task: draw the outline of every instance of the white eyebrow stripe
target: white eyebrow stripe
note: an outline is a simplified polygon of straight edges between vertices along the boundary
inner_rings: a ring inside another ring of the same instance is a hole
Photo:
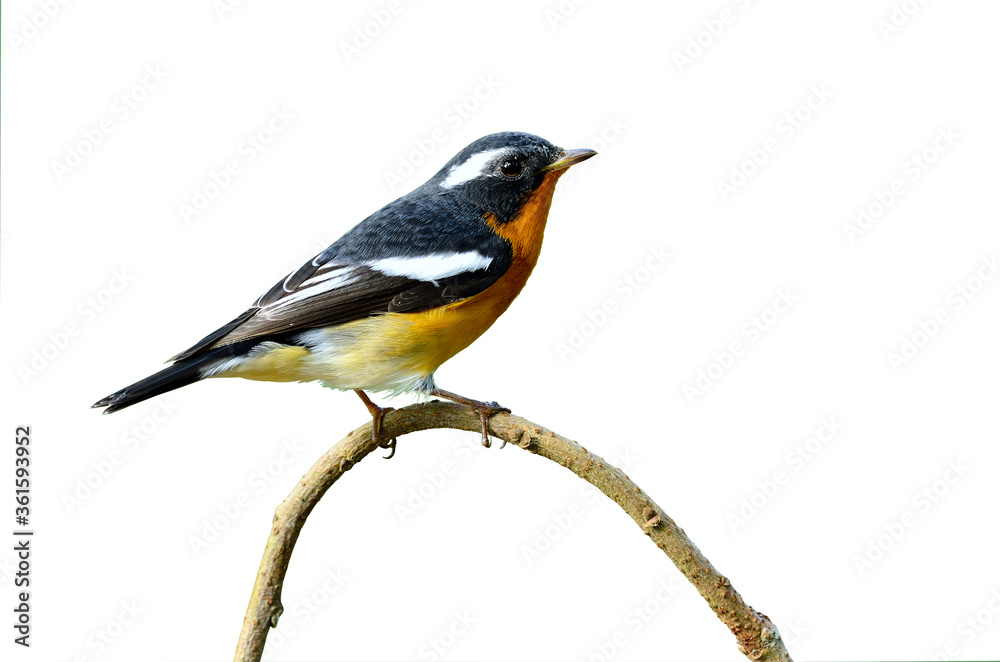
[[[385,258],[365,263],[370,267],[390,276],[402,276],[418,280],[434,283],[438,280],[462,273],[488,268],[493,262],[493,258],[486,257],[476,251],[436,254],[417,257],[397,257]]]
[[[464,162],[451,168],[447,177],[440,186],[444,188],[450,188],[479,177],[483,172],[485,166],[490,160],[506,151],[503,147],[496,149],[483,151],[472,155]]]

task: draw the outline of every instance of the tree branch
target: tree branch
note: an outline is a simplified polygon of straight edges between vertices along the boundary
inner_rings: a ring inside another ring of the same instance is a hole
[[[592,484],[617,503],[684,574],[737,639],[739,650],[752,660],[784,662],[791,660],[777,630],[768,617],[748,606],[726,577],[720,574],[680,528],[636,485],[621,471],[576,443],[516,416],[499,413],[490,419],[490,433],[512,444],[558,463]],[[307,517],[323,495],[347,470],[377,448],[372,439],[372,426],[368,423],[349,434],[321,457],[277,509],[244,622],[235,657],[236,662],[260,661],[269,627],[276,627],[283,608],[280,601],[283,582],[294,546]],[[481,423],[478,416],[465,407],[451,403],[435,401],[388,412],[383,422],[383,436],[389,438],[432,428],[448,428],[479,432]]]

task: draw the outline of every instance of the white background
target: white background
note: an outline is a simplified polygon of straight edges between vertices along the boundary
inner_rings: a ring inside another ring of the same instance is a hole
[[[996,190],[1000,5],[989,2],[703,2],[406,2],[324,3],[245,2],[225,13],[213,2],[91,2],[62,5],[21,0],[2,3],[2,421],[5,439],[26,422],[34,433],[34,647],[24,651],[4,625],[3,655],[16,660],[205,660],[231,657],[275,507],[320,453],[368,418],[357,397],[316,386],[222,380],[199,384],[104,418],[89,403],[158,369],[162,361],[244,310],[260,293],[374,210],[425,180],[464,145],[490,132],[519,129],[601,153],[561,181],[539,266],[521,297],[487,334],[436,374],[442,388],[496,401],[618,463],[680,524],[750,603],[773,618],[800,659],[983,658],[1000,655],[997,384],[1000,283],[986,264],[1000,253]],[[312,515],[297,546],[285,588],[284,638],[272,631],[270,659],[739,660],[733,638],[695,591],[622,512],[567,471],[515,448],[483,450],[473,434],[434,431],[404,438],[393,461],[370,457],[338,483]],[[241,170],[186,222],[181,211],[231,159]],[[2,623],[13,620],[12,545],[0,544]],[[295,116],[259,151],[244,143],[267,127],[276,111]],[[3,530],[12,530],[13,499],[3,497]],[[71,151],[87,152],[75,167],[56,173]],[[901,364],[904,337],[921,345]],[[826,419],[837,434],[810,441]],[[859,206],[879,216],[857,227]],[[795,303],[771,307],[780,290]]]

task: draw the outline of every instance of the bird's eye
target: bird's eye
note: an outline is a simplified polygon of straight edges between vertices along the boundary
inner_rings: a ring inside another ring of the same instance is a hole
[[[503,161],[500,167],[500,171],[505,177],[514,178],[521,174],[523,170],[523,164],[517,158],[510,158]]]

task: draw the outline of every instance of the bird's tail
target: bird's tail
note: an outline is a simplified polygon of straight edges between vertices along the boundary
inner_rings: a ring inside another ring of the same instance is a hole
[[[97,408],[106,407],[103,414],[109,414],[159,395],[190,384],[210,376],[212,370],[226,360],[240,355],[246,349],[243,342],[203,352],[195,357],[179,361],[146,378],[124,388],[96,402],[92,407]]]

